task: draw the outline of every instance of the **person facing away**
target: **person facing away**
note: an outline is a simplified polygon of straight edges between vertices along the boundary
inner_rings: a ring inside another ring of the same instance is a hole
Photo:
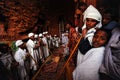
[[[78,63],[74,71],[73,72],[73,80],[99,80],[99,68],[102,62],[104,54],[104,51],[105,47],[104,47],[107,42],[109,38],[109,36],[105,30],[100,29],[96,31],[94,36],[92,40],[92,48],[85,53],[85,55],[83,55],[79,50],[78,52],[77,61]]]

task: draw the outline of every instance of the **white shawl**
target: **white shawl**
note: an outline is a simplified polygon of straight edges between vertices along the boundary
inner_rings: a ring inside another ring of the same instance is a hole
[[[81,54],[79,50],[77,62],[77,66],[73,72],[73,80],[99,80],[99,73],[98,75],[99,68],[102,62],[104,53],[104,47],[101,47],[97,48],[93,48],[90,50],[84,55]]]

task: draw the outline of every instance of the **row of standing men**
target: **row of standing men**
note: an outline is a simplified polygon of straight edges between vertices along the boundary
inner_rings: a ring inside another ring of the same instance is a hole
[[[38,34],[35,34],[31,32],[31,33],[28,34],[28,38],[29,38],[25,43],[23,40],[19,40],[15,41],[15,45],[17,48],[17,50],[16,50],[14,55],[15,61],[19,63],[17,70],[18,68],[18,74],[20,78],[20,80],[27,80],[31,79],[36,72],[44,61],[47,60],[45,59],[51,55],[51,51],[49,50],[53,47],[54,48],[59,47],[60,42],[60,38],[56,35],[55,34],[52,38],[49,34],[48,36],[48,32],[43,32],[41,35],[41,32],[38,36]]]
[[[67,47],[68,41],[68,32],[62,34],[62,41],[59,40],[61,39],[56,35],[52,36],[47,33],[49,32],[45,32],[38,34],[36,34],[31,32],[31,33],[28,34],[28,39],[23,40],[19,40],[13,41],[11,46],[5,43],[0,43],[0,63],[1,67],[0,69],[1,73],[0,76],[0,80],[28,80],[32,79],[32,78],[45,60],[52,54],[52,50],[59,47],[61,44],[61,41],[62,42],[63,46]],[[67,53],[69,51],[65,49],[66,52],[63,53]],[[3,74],[4,73],[6,74]]]

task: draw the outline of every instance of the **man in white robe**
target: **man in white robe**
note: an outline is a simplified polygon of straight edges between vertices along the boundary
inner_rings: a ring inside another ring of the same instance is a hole
[[[38,36],[36,33],[34,36],[35,40],[34,41],[36,48],[34,50],[34,57],[37,63],[38,63],[40,58],[39,49],[40,43],[39,45]]]
[[[44,61],[45,56],[44,55],[43,48],[44,44],[42,40],[43,36],[41,32],[39,35],[39,39],[38,40],[40,45],[39,48],[40,59],[42,60],[43,59]]]
[[[32,72],[32,75],[36,72],[37,68],[37,64],[34,54],[35,43],[34,42],[34,33],[29,33],[28,35],[29,39],[26,44],[28,51],[30,55],[30,68]]]
[[[43,32],[43,36],[42,40],[44,45],[43,47],[43,51],[46,59],[50,54],[49,53],[49,51],[47,39],[47,32]]]
[[[19,74],[21,79],[19,80],[28,80],[28,75],[25,68],[24,63],[25,58],[26,59],[27,54],[25,48],[25,47],[22,40],[17,40],[15,44],[17,45],[15,46],[19,48],[18,49],[15,53],[14,57],[17,62],[19,63],[18,70]]]

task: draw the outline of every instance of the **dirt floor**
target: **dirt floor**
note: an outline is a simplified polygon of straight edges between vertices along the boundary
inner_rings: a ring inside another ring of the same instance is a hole
[[[60,76],[60,74],[61,70],[64,65],[66,61],[64,56],[63,55],[63,51],[64,49],[61,45],[60,47],[55,49],[50,53],[52,53],[41,66],[37,72],[33,77],[32,80],[57,80],[58,76]],[[65,78],[64,75],[65,77],[64,73],[64,71],[61,76],[62,76],[60,80],[65,80]]]

